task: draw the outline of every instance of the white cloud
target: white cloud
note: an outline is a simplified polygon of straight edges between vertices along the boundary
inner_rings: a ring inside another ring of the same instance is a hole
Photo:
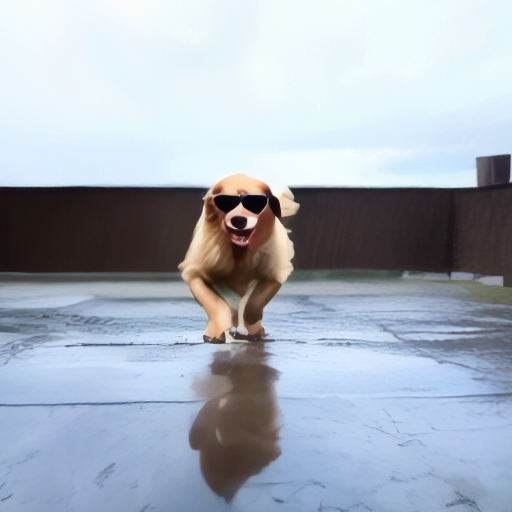
[[[295,186],[328,186],[335,183],[339,186],[352,187],[464,187],[476,185],[476,174],[473,169],[444,173],[434,169],[421,173],[415,173],[414,168],[424,155],[413,151],[388,148],[379,148],[367,150],[347,149],[333,150],[294,151],[262,154],[255,157],[254,174],[266,181],[276,180]],[[410,171],[401,173],[393,172],[393,165],[404,164]]]
[[[371,182],[383,186],[438,183],[466,185],[475,156],[511,152],[508,133],[512,132],[512,35],[507,24],[512,14],[512,3],[502,0],[433,0],[429,2],[352,0],[282,1],[188,0],[47,0],[21,0],[0,4],[0,118],[0,184],[179,184],[208,184],[225,171],[279,173],[295,184],[347,185]],[[419,165],[424,158],[438,161],[444,172],[433,173],[434,165]]]
[[[382,186],[387,177],[381,172],[384,165],[399,161],[410,160],[415,156],[412,151],[383,148],[382,149],[360,150],[351,149],[331,150],[310,150],[269,153],[257,155],[255,159],[255,173],[267,181],[277,176],[283,182],[295,185],[327,185],[334,183],[344,186]]]

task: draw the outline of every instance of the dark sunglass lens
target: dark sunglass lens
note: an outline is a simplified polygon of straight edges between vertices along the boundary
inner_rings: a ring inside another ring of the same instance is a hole
[[[242,203],[244,207],[249,211],[253,213],[257,214],[261,213],[266,206],[268,200],[267,196],[261,195],[248,195],[242,198]]]
[[[240,202],[240,198],[238,196],[220,195],[214,198],[214,202],[217,208],[222,211],[226,213],[230,212],[232,210],[237,207]]]

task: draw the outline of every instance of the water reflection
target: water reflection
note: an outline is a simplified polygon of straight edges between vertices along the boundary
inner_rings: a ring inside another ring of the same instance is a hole
[[[280,373],[267,365],[268,354],[262,343],[239,346],[232,345],[228,351],[218,351],[213,354],[210,377],[201,383],[203,387],[209,387],[211,397],[213,382],[219,383],[219,379],[213,376],[223,376],[232,388],[209,400],[197,415],[189,434],[190,448],[200,451],[200,467],[205,481],[216,494],[225,498],[226,502],[230,502],[247,479],[256,474],[280,456],[279,439],[278,410],[275,393],[275,383]]]

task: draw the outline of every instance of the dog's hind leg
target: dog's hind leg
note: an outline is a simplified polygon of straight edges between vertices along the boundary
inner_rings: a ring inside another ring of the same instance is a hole
[[[267,281],[257,283],[249,297],[245,306],[243,317],[245,326],[249,335],[263,334],[264,332],[261,322],[263,315],[263,310],[276,294],[280,290],[281,284],[277,282]]]
[[[193,295],[196,300],[205,310],[208,316],[209,320],[204,333],[206,337],[213,339],[221,339],[224,332],[232,327],[232,311],[230,307],[221,296],[216,293],[203,279],[197,277],[190,280],[188,284]]]

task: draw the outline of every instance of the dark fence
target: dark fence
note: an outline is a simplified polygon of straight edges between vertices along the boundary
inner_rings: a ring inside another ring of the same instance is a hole
[[[512,185],[499,186],[473,189],[463,189],[455,191],[455,213],[453,238],[454,256],[454,270],[458,270],[479,273],[485,275],[493,275],[512,276]]]
[[[452,191],[440,189],[300,189],[294,191],[301,208],[297,217],[293,219],[292,230],[297,253],[295,262],[296,268],[313,269],[359,268],[368,269],[443,271],[452,268]]]
[[[296,250],[295,267],[302,269],[375,269],[444,272],[455,270],[492,275],[512,275],[512,184],[474,189],[425,189],[299,188],[292,190],[301,206],[298,214],[289,221]],[[206,190],[189,188],[0,188],[0,272],[174,272],[183,258],[202,207],[201,198]]]

